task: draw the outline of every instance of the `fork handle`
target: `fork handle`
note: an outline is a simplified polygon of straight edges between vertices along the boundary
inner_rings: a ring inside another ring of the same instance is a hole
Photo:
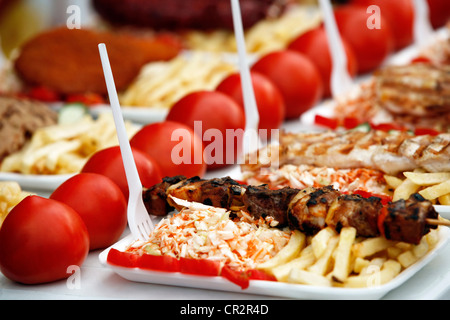
[[[329,46],[332,58],[332,62],[331,87],[332,94],[334,98],[338,98],[343,95],[349,92],[353,82],[347,68],[347,57],[337,25],[330,0],[319,0],[319,4],[324,18],[324,24],[327,36]]]
[[[130,197],[142,192],[142,186],[132,152],[125,126],[121,110],[112,72],[108,57],[107,50],[105,44],[102,43],[98,45],[108,93],[117,132],[120,148],[129,189]],[[126,162],[130,165],[125,165]]]

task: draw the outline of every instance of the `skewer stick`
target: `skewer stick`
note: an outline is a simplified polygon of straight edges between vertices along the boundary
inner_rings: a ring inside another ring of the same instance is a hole
[[[438,219],[426,219],[426,223],[429,225],[444,226],[450,227],[450,221],[442,218]]]

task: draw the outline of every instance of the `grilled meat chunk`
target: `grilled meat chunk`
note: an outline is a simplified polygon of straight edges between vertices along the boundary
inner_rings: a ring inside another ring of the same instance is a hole
[[[229,177],[206,180],[201,179],[198,177],[194,177],[189,179],[183,180],[171,186],[167,189],[167,193],[174,197],[183,199],[189,201],[202,203],[206,205],[225,208],[229,208],[232,204],[233,196],[240,192],[240,190],[235,190],[232,186],[239,186],[238,183]],[[178,208],[173,201],[169,199],[169,203],[171,203],[173,207]]]
[[[358,195],[341,195],[333,205],[329,218],[327,220],[328,224],[334,226],[335,230],[339,230],[343,227],[355,227],[358,231],[358,235],[366,237],[375,237],[380,235],[377,223],[379,215],[383,205],[382,204],[381,199],[376,197],[364,198]]]
[[[151,187],[147,189],[143,190],[143,200],[146,208],[148,212],[154,215],[159,216],[164,216],[171,211],[175,209],[169,204],[167,194],[167,189],[171,186],[185,180],[186,177],[179,175],[180,176],[168,177],[163,178],[162,182]]]
[[[400,114],[408,114],[416,116],[420,116],[431,117],[450,112],[450,65],[443,65],[437,66],[430,63],[415,63],[413,64],[394,66],[388,66],[380,69],[375,72],[376,97],[376,102],[382,107],[393,113]]]
[[[298,190],[290,188],[285,188],[277,190],[272,190],[264,185],[262,186],[250,186],[246,187],[242,197],[243,208],[254,217],[257,218],[261,217],[263,218],[272,217],[276,222],[277,227],[283,227],[288,225],[288,218],[286,214],[291,199],[298,193]]]
[[[289,204],[289,208],[287,215],[290,227],[294,229],[297,229],[308,234],[313,234],[326,227],[326,221],[327,215],[332,204],[336,201],[340,194],[337,190],[335,190],[330,186],[318,189],[314,188],[307,188],[300,191],[296,190],[296,195]]]
[[[409,199],[396,201],[389,206],[387,214],[383,224],[385,236],[388,239],[416,244],[420,242],[422,235],[427,234],[431,228],[435,229],[436,227],[427,224],[426,219],[437,219],[438,215],[431,202],[426,200],[419,194],[412,194]]]

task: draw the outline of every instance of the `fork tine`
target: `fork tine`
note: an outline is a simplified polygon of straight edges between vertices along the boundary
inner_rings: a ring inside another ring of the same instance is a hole
[[[145,241],[146,240],[148,239],[148,235],[147,237],[146,234],[145,230],[143,230],[143,227],[144,226],[140,225],[138,227],[140,239]]]
[[[149,227],[148,221],[147,220],[143,221],[140,225],[140,229],[141,233],[145,234],[144,235],[144,238],[147,239],[148,239],[149,235],[151,232],[150,228]]]

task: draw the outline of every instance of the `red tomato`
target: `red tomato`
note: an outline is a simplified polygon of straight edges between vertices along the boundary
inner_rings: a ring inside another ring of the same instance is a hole
[[[384,17],[389,24],[394,38],[394,49],[396,50],[401,49],[409,45],[413,42],[414,5],[413,0],[394,0],[396,1],[388,0],[352,0],[350,4],[359,5],[366,9],[373,4],[379,7],[381,15]]]
[[[438,28],[444,26],[450,19],[450,1],[448,0],[428,0],[429,9],[430,15],[430,20],[433,27],[434,28]]]
[[[55,91],[49,88],[42,86],[38,86],[40,87],[35,87],[30,89],[29,96],[30,98],[45,102],[55,102],[60,100],[61,98],[59,94]]]
[[[131,138],[130,143],[132,147],[138,149],[151,156],[158,164],[163,177],[181,175],[188,177],[198,176],[202,177],[206,171],[206,164],[203,158],[203,152],[204,148],[200,136],[196,135],[190,127],[178,122],[168,121],[163,121],[146,125],[141,129]]]
[[[72,94],[67,96],[65,100],[68,104],[69,103],[79,102],[89,106],[97,104],[101,104],[105,103],[105,100],[102,95],[95,93],[87,93],[83,94]]]
[[[90,242],[90,250],[105,248],[115,243],[119,238],[123,232],[127,224],[127,202],[120,188],[109,178],[100,174],[92,173],[80,173],[70,178],[63,183],[51,194],[50,199],[57,200],[73,208],[81,217],[86,225],[89,234]]]
[[[380,19],[380,28],[368,29],[368,20],[370,20],[371,14],[366,12],[366,8],[348,5],[335,9],[336,22],[342,36],[349,44],[352,47],[356,57],[358,66],[358,73],[365,73],[371,71],[379,66],[388,56],[393,51],[394,45],[394,40],[390,26],[385,18],[381,14]]]
[[[315,119],[314,123],[318,125],[326,127],[334,130],[335,129],[339,126],[339,122],[338,119],[334,118],[326,117],[319,114],[317,114],[316,116],[315,114]]]
[[[119,146],[114,146],[99,151],[93,154],[88,160],[80,172],[87,173],[96,173],[104,175],[108,177],[118,185],[122,191],[126,199],[128,199],[129,191],[121,153]],[[135,148],[132,148],[133,155],[142,185],[147,188],[148,188],[160,182],[163,177],[158,163],[151,157],[142,151]]]
[[[205,275],[210,276],[217,276],[220,274],[221,266],[221,262],[207,259],[201,259],[185,258],[181,257],[179,261],[180,263],[180,272],[187,274]]]
[[[166,120],[178,122],[190,127],[201,134],[205,147],[204,157],[209,169],[214,169],[222,167],[229,164],[235,164],[242,144],[243,132],[245,125],[245,114],[243,109],[232,99],[228,96],[218,91],[197,91],[186,95],[174,104],[170,110]],[[237,139],[229,139],[236,135]]]
[[[376,124],[372,123],[371,126],[372,129],[376,130],[385,131],[387,132],[392,130],[401,131],[406,131],[406,128],[400,125],[401,124],[394,123],[390,122],[392,123],[380,123]]]
[[[332,68],[333,65],[328,43],[326,31],[322,25],[303,34],[302,34],[295,39],[288,45],[288,49],[300,52],[306,55],[316,66],[321,75],[324,87],[324,96],[328,97],[331,93],[330,84],[330,80]],[[349,74],[354,77],[357,73],[357,63],[355,55],[352,49],[345,39],[341,39],[347,56],[347,62]]]
[[[320,74],[313,62],[303,54],[290,50],[282,50],[269,53],[259,59],[252,67],[252,71],[260,72],[272,80],[279,89],[283,97],[286,108],[285,119],[291,119],[298,118],[299,116],[312,107],[321,99],[323,91],[323,85]]]
[[[437,130],[430,128],[423,128],[419,127],[414,129],[414,135],[427,135],[436,136],[440,134],[441,132]]]
[[[251,74],[252,83],[255,97],[259,113],[260,120],[259,125],[259,129],[267,130],[267,137],[270,137],[270,130],[279,128],[284,120],[285,112],[285,106],[283,98],[279,90],[272,81],[265,76],[259,73],[253,71]],[[232,98],[245,110],[242,91],[241,78],[239,72],[228,76],[217,86],[216,90],[224,93],[228,95]]]
[[[81,266],[89,252],[89,236],[86,226],[80,216],[69,206],[57,201],[36,196],[28,196],[12,209],[4,221],[0,231],[0,270],[5,276],[14,281],[27,284],[35,284],[55,281],[69,277],[73,273],[68,271],[69,266]]]

